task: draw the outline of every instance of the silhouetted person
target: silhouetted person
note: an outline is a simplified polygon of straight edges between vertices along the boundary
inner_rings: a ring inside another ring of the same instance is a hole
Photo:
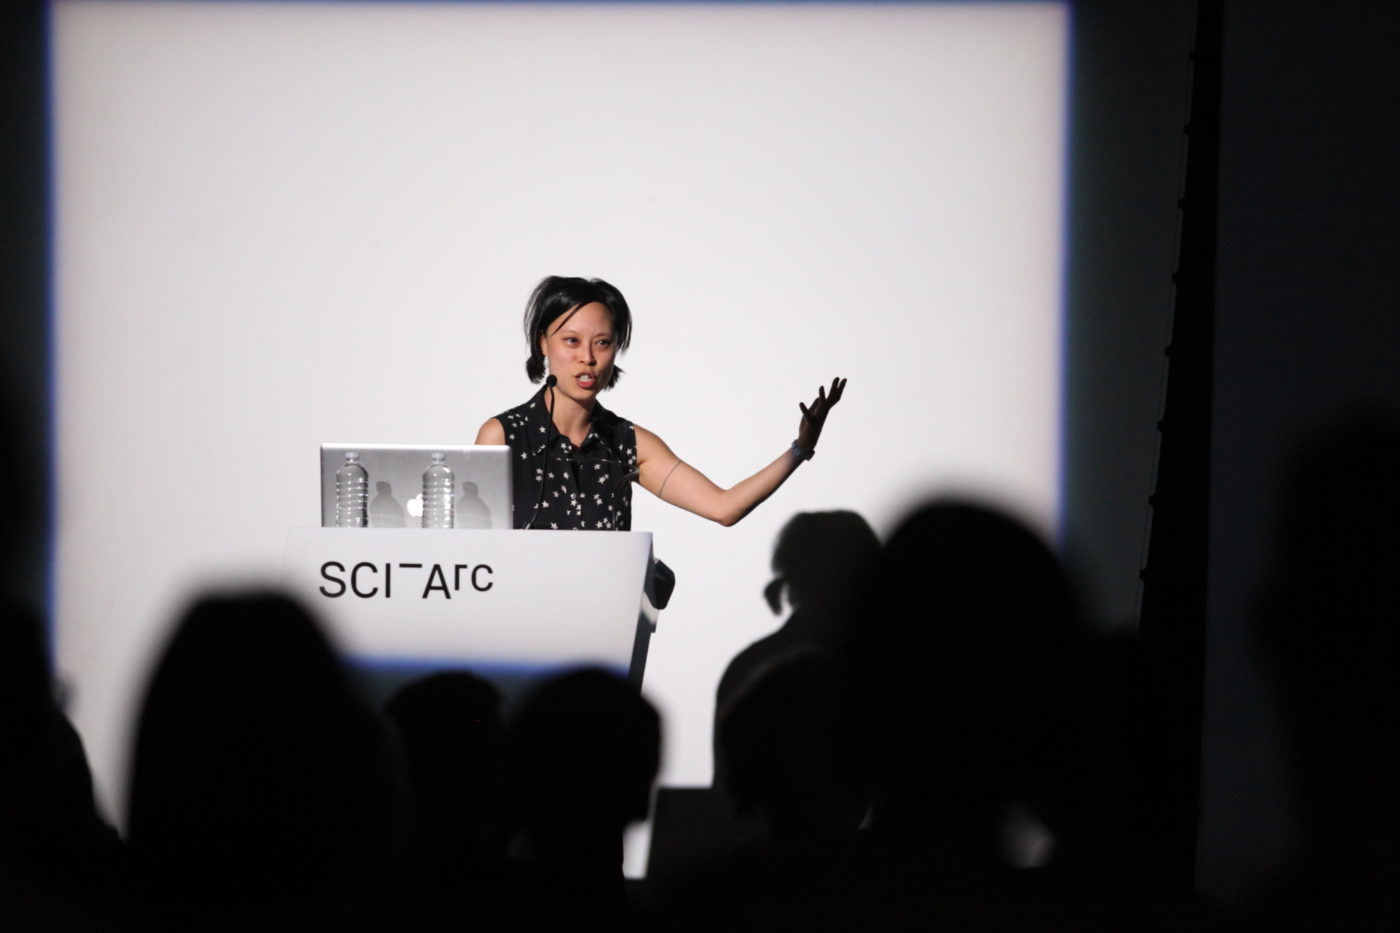
[[[408,684],[393,695],[384,708],[399,735],[412,806],[407,910],[411,911],[409,928],[498,925],[501,909],[514,909],[499,898],[508,831],[504,808],[504,732],[501,715],[501,694],[488,682],[466,671],[442,672]]]
[[[1303,858],[1257,915],[1258,928],[1285,929],[1395,930],[1400,927],[1400,743],[1400,569],[1400,418],[1390,412],[1358,416],[1311,439],[1296,459],[1283,492],[1276,553],[1258,621],[1261,638],[1278,687],[1291,741],[1299,799]]]
[[[875,799],[871,829],[872,857],[892,878],[926,876],[922,891],[882,881],[875,900],[927,922],[976,923],[990,929],[1110,929],[1145,921],[1136,904],[1113,885],[1098,882],[1113,849],[1095,810],[1122,813],[1122,781],[1132,781],[1101,743],[1122,738],[1098,713],[1122,699],[1096,689],[1109,683],[1089,663],[1090,640],[1082,630],[1070,583],[1058,559],[1035,533],[1003,512],[967,502],[940,501],[918,510],[890,537],[851,635],[850,686],[862,763]]]
[[[123,851],[115,832],[101,819],[95,808],[91,775],[80,738],[53,698],[41,620],[36,614],[7,602],[0,606],[0,930],[110,929],[121,913]]]
[[[783,762],[826,760],[836,753],[838,714],[844,709],[827,661],[840,650],[850,610],[879,551],[879,541],[865,519],[850,511],[796,513],[779,532],[771,561],[774,577],[764,590],[765,601],[776,616],[792,608],[782,627],[746,647],[730,661],[717,687],[712,741],[714,770],[712,787],[663,791],[653,835],[648,884],[653,890],[667,887],[699,867],[721,861],[740,847],[765,847],[779,841],[829,835],[838,825],[853,828],[864,808],[850,799],[861,795],[849,786],[848,771],[839,776],[786,766]],[[745,789],[736,794],[729,784],[729,757],[742,754]],[[759,690],[771,672],[797,656],[808,660]],[[746,708],[741,716],[733,716],[739,704]],[[771,765],[781,769],[781,774],[768,774]],[[812,679],[831,681],[819,688]],[[789,786],[788,778],[802,780]]]
[[[853,697],[869,740],[867,766],[879,794],[873,827],[884,836],[916,847],[953,846],[964,861],[996,864],[998,829],[1004,809],[1018,800],[1046,810],[1048,802],[1037,799],[1065,753],[1061,699],[1072,684],[1066,665],[1077,629],[1069,586],[1055,557],[1033,532],[1003,514],[971,504],[940,502],[921,509],[904,522],[885,547],[858,624],[853,627]]]
[[[772,556],[773,579],[764,590],[765,600],[774,614],[781,614],[785,601],[793,610],[781,628],[748,646],[731,660],[717,687],[715,723],[721,720],[736,697],[774,661],[793,651],[815,649],[830,652],[845,639],[845,622],[880,549],[878,539],[866,521],[857,513],[846,511],[797,513],[781,530]]]
[[[255,595],[205,598],[194,605],[177,626],[149,685],[138,723],[130,785],[128,840],[142,877],[140,929],[367,929],[377,924],[381,881],[394,843],[399,801],[386,739],[376,720],[358,702],[331,647],[304,609],[283,596]]]
[[[553,677],[527,698],[510,724],[509,788],[516,835],[512,844],[517,861],[519,924],[527,930],[617,930],[628,922],[622,870],[622,837],[626,826],[647,816],[651,788],[659,765],[660,723],[657,713],[625,680],[600,670],[585,669]]]

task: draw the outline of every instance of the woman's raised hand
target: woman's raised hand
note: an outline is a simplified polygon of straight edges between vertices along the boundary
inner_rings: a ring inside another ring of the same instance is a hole
[[[802,414],[797,440],[798,445],[802,450],[810,453],[814,451],[828,413],[840,401],[847,381],[840,377],[833,379],[829,392],[825,387],[820,387],[818,396],[809,406],[799,403]]]

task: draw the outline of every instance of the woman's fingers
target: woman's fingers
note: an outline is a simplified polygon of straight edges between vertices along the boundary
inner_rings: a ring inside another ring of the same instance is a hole
[[[799,402],[799,408],[805,421],[818,426],[822,423],[832,407],[840,400],[847,380],[837,377],[832,382],[829,395],[826,386],[819,386],[818,395],[810,405]]]

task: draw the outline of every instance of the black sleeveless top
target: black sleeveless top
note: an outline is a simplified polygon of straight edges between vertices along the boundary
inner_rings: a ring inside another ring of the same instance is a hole
[[[636,477],[637,457],[634,425],[596,404],[588,435],[580,448],[550,427],[544,388],[526,403],[497,416],[512,452],[513,504],[513,528],[573,530],[630,530],[631,482]],[[542,483],[545,497],[540,502]]]

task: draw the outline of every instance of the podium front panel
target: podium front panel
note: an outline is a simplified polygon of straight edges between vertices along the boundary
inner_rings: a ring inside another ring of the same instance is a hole
[[[289,532],[284,580],[294,595],[313,608],[325,622],[341,649],[359,660],[420,664],[432,661],[482,667],[543,668],[594,663],[625,672],[632,661],[651,546],[650,532],[303,528]]]

